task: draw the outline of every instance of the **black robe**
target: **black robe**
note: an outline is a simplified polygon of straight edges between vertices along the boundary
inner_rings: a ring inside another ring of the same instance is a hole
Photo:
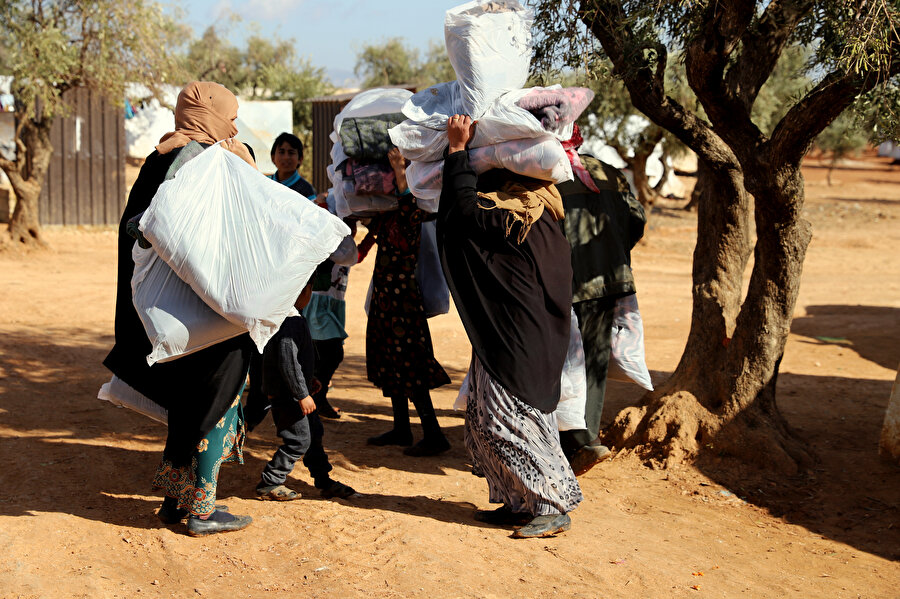
[[[172,361],[148,366],[146,358],[153,348],[132,302],[131,281],[134,269],[132,250],[135,240],[125,232],[128,219],[146,210],[180,149],[161,156],[155,151],[147,158],[132,188],[118,229],[118,261],[115,327],[115,344],[103,363],[113,373],[136,390],[168,410],[168,435],[163,456],[178,467],[188,463],[199,442],[209,433],[234,402],[248,371],[251,352],[255,350],[248,335],[242,335]]]
[[[572,278],[569,245],[559,227],[546,210],[534,224],[521,244],[516,243],[518,223],[506,237],[506,211],[499,209],[486,210],[478,207],[476,186],[484,191],[495,190],[501,178],[511,176],[507,171],[491,171],[478,177],[469,165],[467,151],[448,154],[445,160],[437,226],[438,247],[444,272],[454,301],[475,353],[489,374],[511,393],[528,404],[546,413],[556,410],[560,395],[560,378],[569,343]]]

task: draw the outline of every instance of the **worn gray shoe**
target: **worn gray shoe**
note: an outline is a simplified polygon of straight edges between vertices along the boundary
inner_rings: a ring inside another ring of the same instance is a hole
[[[574,453],[570,461],[570,464],[576,476],[580,476],[601,462],[611,457],[612,453],[610,449],[603,445],[588,444],[581,447]]]
[[[527,524],[513,533],[513,538],[533,538],[548,537],[569,530],[571,526],[571,518],[566,514],[557,514],[553,515],[541,515],[536,517]]]
[[[195,516],[188,517],[187,528],[188,535],[196,537],[223,532],[237,531],[245,528],[253,522],[251,516],[237,516],[227,512],[215,511],[209,518],[205,520]]]

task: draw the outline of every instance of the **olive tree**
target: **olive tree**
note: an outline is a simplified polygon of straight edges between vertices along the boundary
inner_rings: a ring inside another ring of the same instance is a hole
[[[694,252],[691,326],[684,352],[673,374],[641,403],[618,414],[606,438],[617,446],[672,463],[691,458],[705,449],[792,473],[813,459],[807,447],[791,430],[776,404],[776,382],[797,299],[805,254],[812,235],[810,223],[802,217],[805,191],[800,162],[820,132],[864,95],[895,89],[900,63],[897,3],[886,0],[575,0],[531,0],[536,9],[537,63],[581,65],[588,54],[608,57],[639,111],[697,153],[703,186],[699,195],[697,241]],[[783,53],[796,46],[815,47],[805,70],[811,84],[788,104],[782,116],[765,129],[754,118],[754,106]],[[683,59],[688,83],[702,110],[683,104],[666,92],[665,75],[671,55]],[[754,259],[746,294],[742,286],[751,253]]]
[[[11,92],[15,99],[15,160],[0,159],[0,166],[9,179],[17,200],[8,228],[11,239],[16,242],[42,244],[38,211],[38,201],[53,150],[50,138],[50,131],[54,118],[71,110],[66,103],[66,91],[81,85],[107,95],[119,104],[123,102],[125,82],[143,83],[152,89],[173,79],[178,71],[178,62],[171,51],[183,34],[155,3],[144,0],[117,2],[110,0],[0,0],[0,73],[12,76]]]

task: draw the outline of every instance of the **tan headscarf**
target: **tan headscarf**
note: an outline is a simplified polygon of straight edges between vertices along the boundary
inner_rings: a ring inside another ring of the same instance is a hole
[[[516,181],[508,181],[498,191],[486,193],[478,193],[479,197],[489,200],[493,205],[478,204],[481,209],[507,209],[506,233],[508,237],[516,221],[523,223],[516,239],[520,245],[524,240],[534,222],[540,218],[545,208],[549,211],[554,220],[558,221],[565,217],[561,195],[553,183],[538,181],[530,182]]]
[[[237,131],[234,121],[237,116],[238,102],[234,94],[222,85],[211,82],[191,82],[179,93],[175,111],[175,131],[164,134],[156,148],[159,154],[165,154],[177,148],[184,146],[192,140],[202,143],[211,144],[236,135]]]

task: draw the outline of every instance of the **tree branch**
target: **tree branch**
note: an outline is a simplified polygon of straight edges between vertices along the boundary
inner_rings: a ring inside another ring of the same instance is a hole
[[[710,3],[704,12],[702,29],[685,50],[688,58],[686,62],[688,82],[713,124],[713,128],[734,148],[746,148],[751,151],[763,142],[763,135],[752,121],[750,113],[752,102],[746,103],[741,100],[739,89],[737,94],[726,85],[726,69],[733,54],[752,22],[756,5],[756,0],[732,0]]]
[[[615,73],[621,77],[629,92],[633,105],[658,125],[669,131],[710,164],[728,167],[737,164],[737,158],[731,150],[712,130],[709,125],[665,93],[664,82],[659,73],[664,72],[665,64],[651,68],[640,50],[642,46],[636,39],[622,4],[621,0],[580,0],[577,11],[578,17],[600,43],[614,66]],[[660,43],[657,39],[655,46]]]
[[[796,27],[803,17],[812,9],[814,2],[810,0],[772,0],[763,13],[755,27],[747,27],[741,40],[741,54],[736,63],[729,69],[725,79],[726,88],[731,96],[740,99],[745,105],[746,111],[750,110],[761,88],[768,79]]]
[[[779,157],[779,162],[786,164],[798,164],[809,148],[816,136],[855,101],[858,95],[870,90],[883,80],[877,72],[863,76],[852,73],[831,72],[817,85],[789,110],[776,126],[767,148],[771,162],[772,157]],[[900,61],[895,61],[888,76],[892,77],[900,73]]]

